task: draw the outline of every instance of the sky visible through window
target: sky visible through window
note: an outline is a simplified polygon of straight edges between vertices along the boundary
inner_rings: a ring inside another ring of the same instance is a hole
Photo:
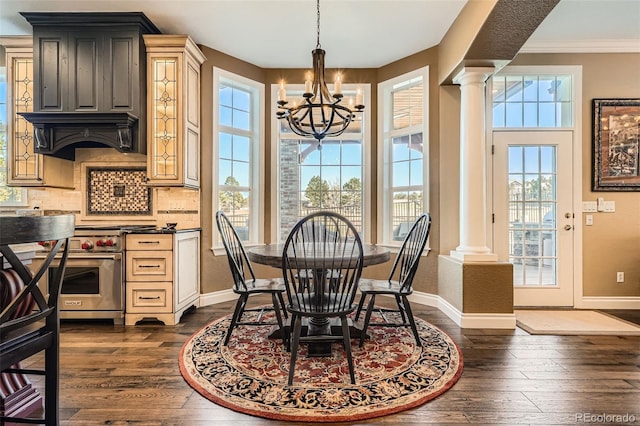
[[[493,113],[493,128],[546,128],[569,127],[573,126],[572,107],[572,81],[570,75],[544,75],[538,76],[522,75],[493,76],[492,85]]]

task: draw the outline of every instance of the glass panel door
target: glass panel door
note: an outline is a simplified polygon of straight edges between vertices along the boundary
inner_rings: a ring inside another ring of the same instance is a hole
[[[513,264],[514,306],[573,306],[573,237],[574,215],[572,209],[573,190],[572,185],[572,131],[538,131],[502,132],[498,131],[492,136],[495,147],[494,160],[494,237],[495,251],[501,260],[506,260]]]

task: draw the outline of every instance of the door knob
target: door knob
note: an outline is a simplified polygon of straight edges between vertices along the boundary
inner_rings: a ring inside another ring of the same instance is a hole
[[[568,231],[573,229],[573,226],[571,225],[566,225],[565,224],[564,229]]]

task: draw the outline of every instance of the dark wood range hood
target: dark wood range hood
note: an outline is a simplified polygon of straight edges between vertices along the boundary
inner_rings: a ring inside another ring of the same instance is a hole
[[[146,53],[142,34],[160,34],[158,28],[141,12],[58,13],[46,12],[20,12],[33,27],[34,57],[34,112],[21,114],[34,125],[35,153],[75,160],[75,149],[81,147],[112,147],[121,152],[146,153]]]

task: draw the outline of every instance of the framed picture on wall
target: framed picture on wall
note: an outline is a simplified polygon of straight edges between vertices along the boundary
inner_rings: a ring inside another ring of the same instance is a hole
[[[640,99],[593,99],[593,164],[592,191],[640,191]]]

